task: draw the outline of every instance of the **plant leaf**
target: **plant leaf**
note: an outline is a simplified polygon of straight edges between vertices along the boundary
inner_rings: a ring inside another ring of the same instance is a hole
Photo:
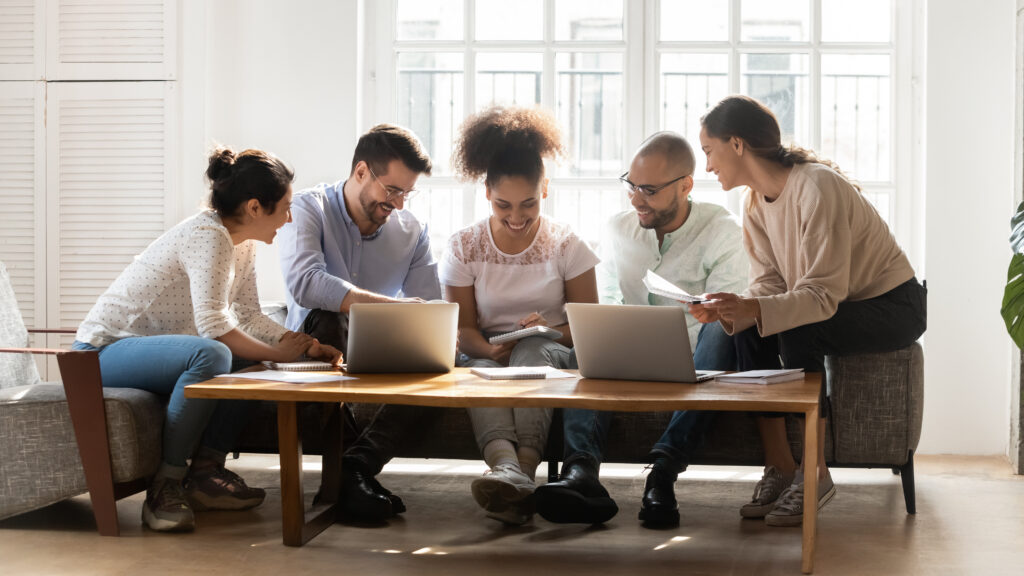
[[[1015,254],[1024,254],[1024,201],[1018,207],[1016,212],[1011,219],[1011,223],[1010,246]]]
[[[1024,349],[1024,254],[1015,253],[1012,257],[1008,270],[1006,286],[1002,303],[1001,314],[1011,337],[1019,348]]]

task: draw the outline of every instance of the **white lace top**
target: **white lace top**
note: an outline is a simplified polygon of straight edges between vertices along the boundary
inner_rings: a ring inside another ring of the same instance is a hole
[[[204,211],[183,221],[159,237],[134,259],[99,299],[78,329],[76,339],[99,348],[128,337],[177,334],[216,338],[238,327],[248,334],[269,344],[275,344],[287,330],[263,314],[260,309],[256,284],[254,239],[235,245],[215,211]]]
[[[518,321],[533,312],[540,312],[552,326],[566,323],[564,283],[597,266],[599,259],[589,246],[566,225],[541,216],[538,232],[530,246],[520,254],[507,254],[498,249],[491,234],[488,217],[455,233],[450,239],[439,269],[440,283],[449,286],[474,286],[479,328],[485,332],[501,332],[516,329]]]

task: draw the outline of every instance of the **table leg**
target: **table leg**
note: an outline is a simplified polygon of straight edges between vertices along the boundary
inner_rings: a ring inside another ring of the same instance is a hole
[[[813,569],[816,529],[818,490],[818,443],[824,440],[818,436],[819,408],[816,406],[805,414],[804,454],[803,459],[804,481],[804,495],[802,549],[802,573],[807,574],[812,573]]]
[[[284,544],[290,546],[302,546],[334,522],[335,502],[327,502],[317,505],[309,512],[310,520],[306,522],[306,515],[302,482],[302,452],[298,429],[296,402],[290,401],[278,401],[278,424],[281,473],[282,527]]]

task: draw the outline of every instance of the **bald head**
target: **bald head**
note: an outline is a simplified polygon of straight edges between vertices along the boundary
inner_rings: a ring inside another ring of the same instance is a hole
[[[687,140],[677,133],[669,131],[662,131],[651,136],[642,143],[635,153],[634,158],[647,157],[654,155],[659,155],[665,160],[667,165],[677,167],[679,175],[693,175],[695,168],[695,157],[692,149]]]

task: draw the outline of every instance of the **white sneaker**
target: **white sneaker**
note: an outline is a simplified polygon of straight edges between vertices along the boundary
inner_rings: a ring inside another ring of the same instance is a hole
[[[765,521],[768,526],[784,527],[801,526],[803,517],[804,487],[802,480],[802,474],[797,474],[798,482],[794,481],[783,493],[779,498],[774,509],[765,516]],[[825,478],[818,481],[818,490],[819,494],[817,507],[818,511],[833,498],[836,492],[836,488],[829,472]]]
[[[775,466],[766,466],[763,475],[756,485],[751,501],[740,508],[741,517],[748,518],[763,518],[774,509],[776,503],[785,490],[794,482],[794,475],[783,475]]]
[[[502,464],[496,466],[472,482],[471,489],[475,501],[485,510],[496,513],[504,512],[510,508],[515,509],[519,503],[533,494],[536,484],[514,464]]]

